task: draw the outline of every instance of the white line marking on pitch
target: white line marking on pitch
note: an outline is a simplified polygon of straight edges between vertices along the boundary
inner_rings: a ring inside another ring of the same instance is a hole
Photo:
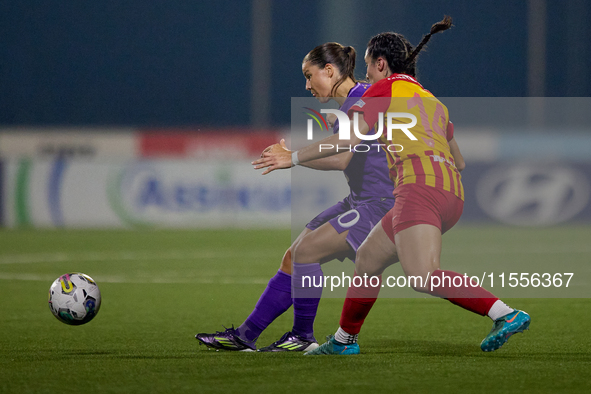
[[[255,258],[266,257],[275,253],[276,249],[264,249],[255,251],[225,250],[209,250],[203,251],[195,250],[141,251],[97,252],[67,252],[4,255],[0,255],[0,264],[20,264],[43,263],[72,262],[86,262],[112,260],[117,261],[134,261],[153,260],[218,259],[239,257],[248,258]],[[442,253],[449,254],[509,254],[513,253],[524,254],[559,254],[582,253],[591,253],[591,246],[583,245],[569,246],[563,245],[559,247],[543,247],[505,248],[501,247],[484,249],[464,248],[444,249]]]
[[[587,245],[578,244],[576,245],[562,245],[554,247],[552,246],[535,246],[535,245],[519,247],[520,246],[510,247],[503,247],[501,244],[497,247],[479,248],[449,248],[442,251],[443,253],[452,254],[534,254],[568,254],[591,253],[591,246]]]
[[[210,251],[200,251],[196,250],[188,251],[166,251],[162,252],[154,251],[132,251],[110,252],[91,252],[69,253],[44,253],[30,254],[0,255],[0,264],[20,264],[43,263],[70,262],[86,262],[112,260],[117,261],[174,260],[197,259],[201,260],[239,257],[250,258],[266,257],[267,255],[275,253],[275,249],[262,249],[254,252],[252,251],[246,252],[238,250]]]
[[[181,284],[185,283],[190,284],[229,284],[233,285],[240,284],[267,284],[270,278],[229,278],[225,277],[211,278],[151,278],[134,278],[132,279],[121,276],[97,275],[92,277],[99,283],[114,283],[155,284]],[[37,281],[41,281],[50,283],[56,279],[54,276],[45,274],[45,275],[22,273],[0,273],[0,280]]]

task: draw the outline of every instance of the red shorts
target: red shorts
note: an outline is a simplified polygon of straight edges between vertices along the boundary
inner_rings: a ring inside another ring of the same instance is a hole
[[[384,230],[392,242],[395,243],[394,238],[395,234],[403,230],[418,224],[429,224],[438,227],[443,234],[455,225],[461,216],[463,209],[463,201],[452,193],[429,186],[418,184],[405,184],[394,189],[395,203],[393,208],[382,218],[381,223]]]

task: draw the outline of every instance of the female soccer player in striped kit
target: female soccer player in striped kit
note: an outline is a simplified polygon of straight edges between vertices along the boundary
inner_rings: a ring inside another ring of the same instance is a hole
[[[355,253],[372,228],[394,206],[393,183],[389,177],[385,152],[375,150],[371,154],[344,152],[335,156],[307,163],[308,167],[321,170],[343,170],[350,188],[350,196],[321,213],[309,223],[285,254],[277,274],[271,279],[252,312],[245,322],[236,329],[231,328],[212,334],[200,333],[195,336],[202,343],[212,348],[228,350],[255,350],[257,338],[266,327],[294,303],[294,324],[292,329],[276,342],[259,351],[301,351],[314,349],[318,345],[313,335],[313,325],[322,288],[314,289],[311,294],[299,294],[297,286],[292,300],[292,283],[297,284],[302,276],[320,271],[320,264],[336,259],[355,258]],[[320,101],[325,103],[332,99],[338,102],[341,110],[346,112],[365,92],[371,85],[355,82],[354,71],[356,54],[354,48],[343,46],[337,43],[326,43],[315,48],[303,59],[302,69],[306,82],[306,88]],[[280,151],[288,152],[283,144],[274,147]],[[332,130],[337,134],[339,126],[337,121]],[[292,268],[292,256],[296,262]]]
[[[492,330],[480,344],[483,351],[493,351],[503,345],[511,335],[528,328],[531,319],[527,313],[510,308],[487,290],[462,280],[458,287],[452,279],[463,276],[457,273],[440,269],[441,236],[458,221],[463,209],[463,188],[459,171],[464,166],[453,132],[446,107],[418,83],[415,77],[417,55],[432,35],[451,27],[451,18],[446,17],[443,21],[435,24],[416,49],[401,35],[396,33],[382,33],[372,38],[368,44],[365,58],[368,78],[373,85],[349,111],[350,118],[357,112],[360,133],[364,134],[387,113],[411,113],[418,122],[407,129],[416,139],[402,133],[402,129],[394,130],[391,141],[383,134],[379,141],[386,145],[397,144],[404,146],[401,152],[389,152],[388,161],[391,176],[395,181],[395,205],[369,235],[357,252],[355,269],[359,275],[379,275],[397,256],[406,275],[423,278],[414,286],[415,290],[443,298],[470,311],[490,317],[494,322]],[[305,354],[359,354],[357,337],[364,320],[374,303],[380,288],[380,284],[376,287],[350,287],[343,309],[339,330],[325,344]],[[312,160],[334,153],[326,149],[319,151],[319,144],[336,145],[340,142],[333,136],[293,153],[291,158],[285,153],[267,153],[256,164],[256,168],[268,167],[265,173]],[[355,135],[346,143],[357,144],[362,140]],[[409,123],[409,119],[397,115],[398,123]]]

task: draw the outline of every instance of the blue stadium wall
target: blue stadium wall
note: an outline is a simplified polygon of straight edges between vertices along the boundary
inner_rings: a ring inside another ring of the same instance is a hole
[[[251,27],[251,2],[223,0],[213,2],[177,0],[150,2],[135,0],[123,2],[26,2],[7,0],[0,3],[0,19],[2,71],[0,75],[0,125],[106,125],[119,126],[246,125],[250,123]],[[365,72],[362,54],[368,39],[379,31],[403,32],[415,45],[432,24],[446,14],[454,16],[455,28],[433,38],[427,51],[420,56],[419,79],[439,97],[506,97],[527,95],[527,2],[402,0],[398,1],[375,0],[370,2],[357,2],[358,11],[351,20],[341,22],[357,32],[355,42],[344,42],[359,49],[357,77],[363,77]],[[296,2],[272,1],[271,125],[289,125],[289,97],[306,96],[300,61],[310,49],[325,41],[339,39],[322,32],[322,26],[331,15],[338,19],[338,10],[326,10],[326,2],[303,0]],[[589,15],[591,6],[583,1],[547,0],[547,96],[591,96],[591,79],[584,70],[591,69],[591,51],[587,50],[591,37],[591,29],[571,30],[578,28],[571,15]]]

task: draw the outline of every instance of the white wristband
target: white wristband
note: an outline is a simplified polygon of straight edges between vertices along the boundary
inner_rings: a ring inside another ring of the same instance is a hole
[[[293,151],[292,154],[291,158],[292,166],[297,166],[300,162],[298,158],[298,151]]]

